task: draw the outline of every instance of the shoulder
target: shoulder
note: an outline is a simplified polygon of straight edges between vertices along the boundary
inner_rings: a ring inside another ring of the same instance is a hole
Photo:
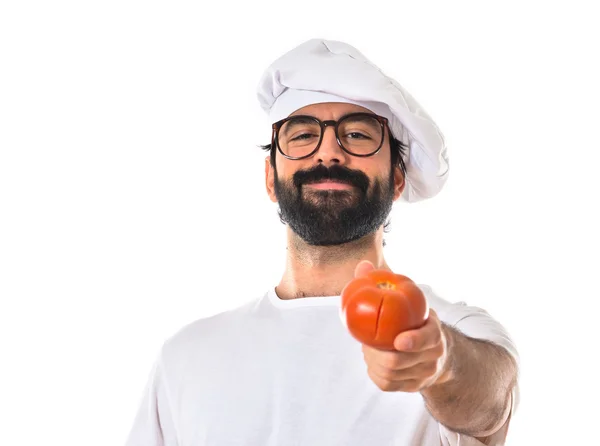
[[[431,286],[424,284],[417,284],[425,296],[429,305],[437,314],[440,320],[448,325],[454,326],[459,322],[461,318],[468,314],[473,310],[464,301],[452,302],[441,297]]]
[[[435,310],[440,320],[448,325],[455,326],[464,325],[465,320],[476,318],[481,321],[490,320],[495,320],[485,309],[467,304],[465,301],[461,301],[451,302],[440,296],[431,286],[424,284],[417,284],[424,294],[428,302],[429,306]]]
[[[223,347],[230,343],[235,343],[253,315],[262,298],[254,298],[237,307],[195,320],[183,326],[168,338],[164,343],[162,349],[162,355],[168,363],[194,352],[199,352]]]

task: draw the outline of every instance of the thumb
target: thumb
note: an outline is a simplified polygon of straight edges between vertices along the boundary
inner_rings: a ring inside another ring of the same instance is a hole
[[[354,274],[355,278],[361,277],[365,275],[369,272],[375,269],[374,265],[369,261],[367,260],[363,260],[358,263],[355,269],[355,270]]]

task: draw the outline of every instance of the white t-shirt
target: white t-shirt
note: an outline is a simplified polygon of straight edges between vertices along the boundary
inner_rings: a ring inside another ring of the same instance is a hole
[[[339,311],[340,296],[280,300],[272,287],[264,296],[235,309],[193,322],[165,342],[153,369],[143,400],[127,442],[127,446],[353,446],[481,445],[475,439],[454,433],[437,422],[426,409],[420,393],[386,392],[379,389],[368,377],[360,343],[353,338],[341,322]],[[470,336],[490,340],[506,348],[518,360],[517,351],[505,329],[484,310],[461,303],[452,304],[440,298],[427,285],[419,285],[441,320]],[[492,445],[504,445],[508,422],[493,436]],[[518,401],[518,386],[512,394],[512,411]]]

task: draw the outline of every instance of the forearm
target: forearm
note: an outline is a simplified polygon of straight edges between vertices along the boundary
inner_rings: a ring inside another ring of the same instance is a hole
[[[506,420],[510,402],[510,393],[516,381],[517,368],[513,358],[506,350],[490,342],[470,338],[443,324],[442,329],[447,340],[448,356],[446,370],[438,382],[422,391],[426,406],[434,418],[447,427],[457,432],[472,436],[483,436]]]

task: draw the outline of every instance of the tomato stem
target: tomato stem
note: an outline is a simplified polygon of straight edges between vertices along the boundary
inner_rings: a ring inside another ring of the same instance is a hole
[[[381,289],[390,289],[394,290],[396,289],[396,285],[394,283],[387,281],[383,281],[385,282],[379,282],[377,283],[377,287]]]

